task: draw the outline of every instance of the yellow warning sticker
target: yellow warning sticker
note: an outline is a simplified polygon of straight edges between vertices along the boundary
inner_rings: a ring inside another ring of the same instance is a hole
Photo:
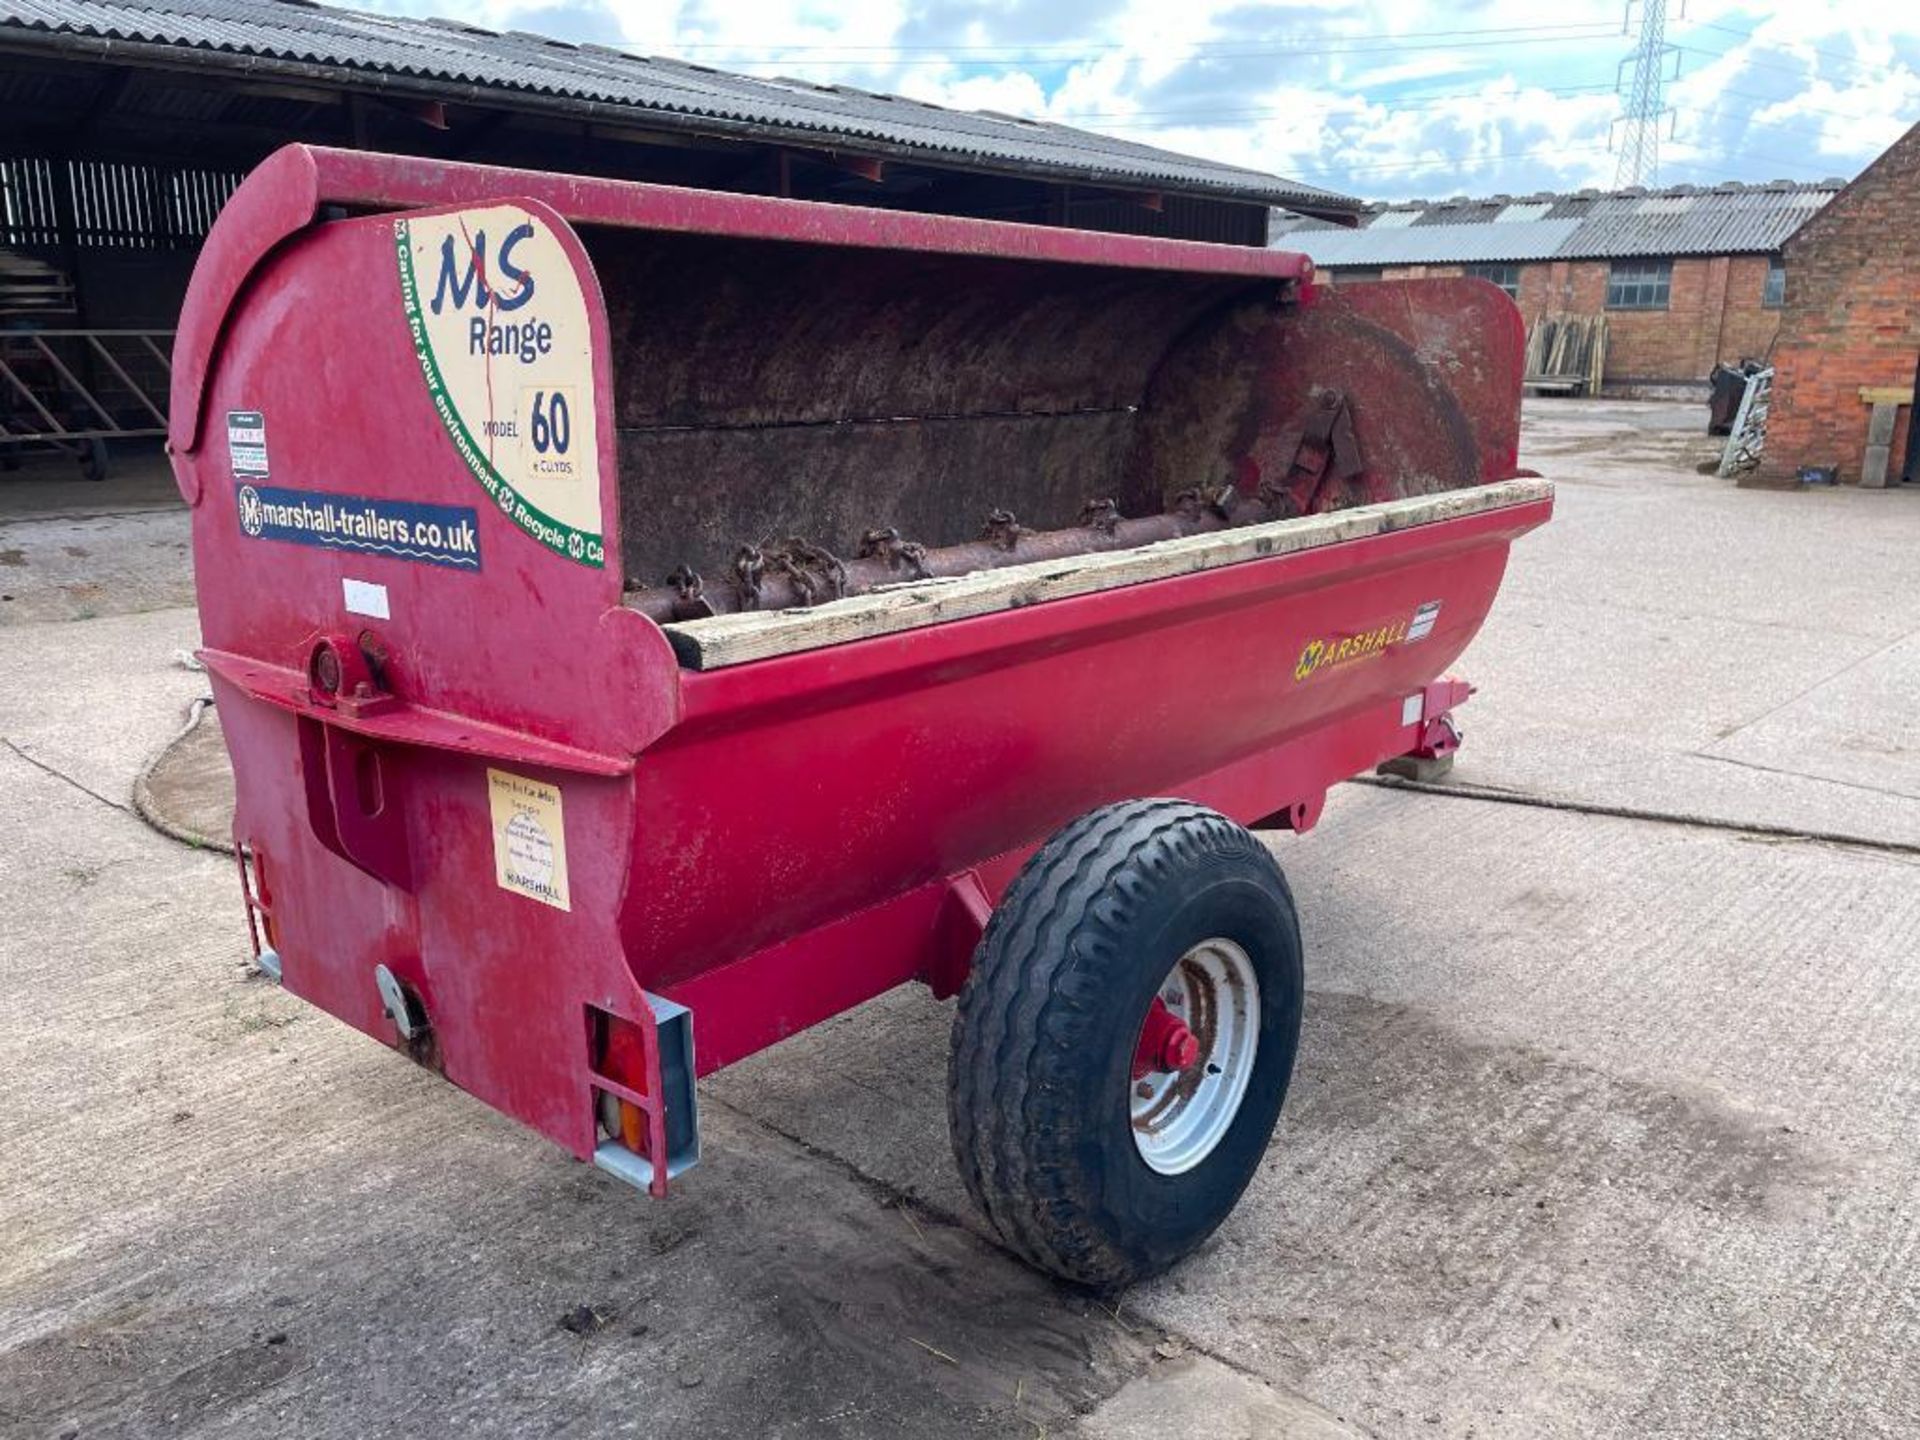
[[[487,771],[497,883],[502,888],[567,912],[570,908],[562,796],[557,786],[491,768]]]

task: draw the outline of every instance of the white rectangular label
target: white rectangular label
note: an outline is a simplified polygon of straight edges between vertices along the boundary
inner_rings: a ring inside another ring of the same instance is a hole
[[[270,475],[263,413],[253,411],[228,411],[227,427],[231,472],[237,478],[265,479]]]
[[[1418,724],[1423,719],[1424,703],[1424,695],[1419,693],[1405,697],[1402,707],[1402,726]]]
[[[391,619],[388,591],[386,585],[344,577],[342,581],[345,609],[351,613],[384,620]]]

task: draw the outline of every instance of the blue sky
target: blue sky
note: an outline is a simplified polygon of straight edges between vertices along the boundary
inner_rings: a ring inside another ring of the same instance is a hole
[[[669,4],[635,0],[481,0],[456,12],[472,22],[663,54],[754,74],[863,86],[951,105],[1049,119],[1303,179],[1367,198],[1392,199],[1613,185],[1618,66],[1631,47],[1620,0],[1565,0],[1552,7],[1512,0],[1325,0],[1273,5],[1224,0],[1014,0],[965,5],[948,0],[695,0]],[[1679,77],[1668,86],[1671,136],[1662,139],[1660,180],[1666,184],[1850,176],[1920,117],[1920,6],[1862,0],[1766,4],[1694,0],[1667,27]],[[436,0],[356,0],[360,7],[420,15],[454,13]]]

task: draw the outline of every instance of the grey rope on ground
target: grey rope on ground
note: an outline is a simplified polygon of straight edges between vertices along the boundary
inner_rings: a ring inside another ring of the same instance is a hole
[[[187,707],[187,718],[176,734],[148,761],[134,781],[131,798],[134,812],[149,826],[170,838],[193,847],[230,855],[235,852],[232,839],[207,835],[169,819],[154,801],[149,784],[149,777],[179,743],[193,732],[214,703],[213,696],[196,697]]]
[[[1920,843],[1874,838],[1855,834],[1646,808],[1541,795],[1530,792],[1459,783],[1418,781],[1386,776],[1355,776],[1350,783],[1372,787],[1605,817],[1731,832],[1786,841],[1816,843],[1902,855],[1920,856]]]

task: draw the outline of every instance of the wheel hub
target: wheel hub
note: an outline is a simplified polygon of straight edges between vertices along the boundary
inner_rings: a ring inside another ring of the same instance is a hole
[[[1209,1155],[1231,1127],[1250,1080],[1257,1049],[1260,1013],[1258,983],[1247,951],[1234,941],[1215,936],[1194,946],[1175,963],[1152,1002],[1139,1034],[1131,1070],[1129,1104],[1134,1141],[1144,1163],[1160,1174],[1174,1175],[1190,1170]]]
[[[1162,998],[1156,994],[1142,1029],[1132,1068],[1133,1079],[1140,1080],[1156,1072],[1177,1072],[1192,1066],[1200,1056],[1200,1044],[1187,1024],[1175,1015]]]

